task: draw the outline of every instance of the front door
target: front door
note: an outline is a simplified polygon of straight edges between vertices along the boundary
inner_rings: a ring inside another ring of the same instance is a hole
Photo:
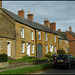
[[[27,43],[27,55],[30,56],[30,45],[31,44]]]
[[[7,42],[7,53],[8,57],[11,57],[11,42]]]
[[[38,58],[42,58],[43,57],[42,50],[42,46],[43,45],[39,44],[37,46],[37,56]]]

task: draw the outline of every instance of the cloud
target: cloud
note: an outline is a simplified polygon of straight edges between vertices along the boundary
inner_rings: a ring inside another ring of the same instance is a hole
[[[63,30],[68,30],[68,27],[71,25],[73,29],[74,33],[75,31],[74,27],[75,28],[74,24],[75,26],[75,1],[3,1],[3,7],[17,14],[18,14],[18,10],[24,9],[25,13],[25,18],[27,18],[28,11],[30,10],[32,14],[33,12],[33,3],[37,5],[34,6],[34,21],[41,23],[43,23],[44,19],[44,18],[48,18],[50,22],[56,22],[57,24],[57,29],[60,28]],[[37,3],[39,4],[36,4]]]

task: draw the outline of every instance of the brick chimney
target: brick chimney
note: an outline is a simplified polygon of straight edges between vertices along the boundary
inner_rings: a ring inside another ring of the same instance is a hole
[[[0,0],[0,7],[2,7],[2,0]]]
[[[50,23],[50,28],[54,31],[56,31],[56,23],[54,22],[55,23]]]
[[[29,10],[27,15],[28,19],[29,20],[33,21],[33,15],[32,13],[31,15]]]
[[[45,18],[44,21],[44,25],[48,26],[50,28],[49,22],[48,19]]]
[[[61,29],[58,29],[59,32],[61,32]]]
[[[23,9],[18,11],[18,16],[19,16],[23,18],[24,18],[24,10]]]
[[[71,25],[69,28],[69,31],[72,31]]]

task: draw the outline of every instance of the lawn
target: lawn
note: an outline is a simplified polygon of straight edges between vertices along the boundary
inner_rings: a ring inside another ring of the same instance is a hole
[[[34,66],[22,68],[15,69],[4,71],[0,72],[0,74],[24,74],[36,71],[45,69],[52,68],[53,67],[53,63],[49,63],[51,64],[47,64]]]
[[[31,61],[40,60],[44,60],[48,59],[49,60],[48,58],[42,58],[38,59],[20,59],[12,60],[8,60],[9,63],[20,62],[25,62],[25,61],[29,63],[33,62]]]

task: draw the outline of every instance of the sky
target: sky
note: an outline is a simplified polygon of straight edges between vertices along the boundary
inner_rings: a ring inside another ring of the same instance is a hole
[[[44,18],[49,18],[47,19],[51,22],[49,23],[56,22],[56,30],[61,29],[61,31],[64,31],[69,30],[69,26],[73,27],[72,28],[72,31],[75,32],[75,1],[3,1],[2,3],[2,7],[9,10],[10,11],[18,15],[18,10],[19,10],[23,9],[25,12],[25,17],[27,20],[27,15],[29,10],[30,12],[30,13],[34,14],[34,21],[39,23],[44,24]]]

